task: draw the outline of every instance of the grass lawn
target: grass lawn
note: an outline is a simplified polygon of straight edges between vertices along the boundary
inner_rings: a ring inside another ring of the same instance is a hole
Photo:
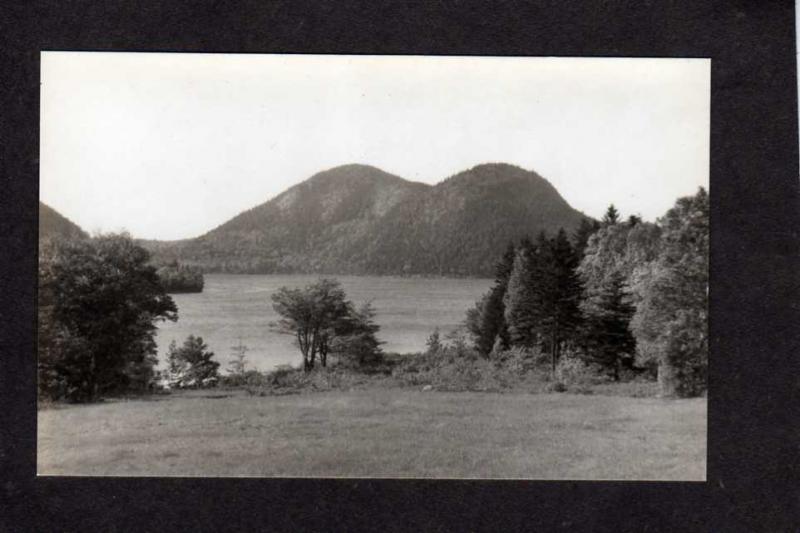
[[[679,400],[560,394],[429,392],[407,389],[373,389],[262,397],[250,396],[240,391],[192,391],[147,399],[64,406],[41,410],[38,415],[38,471],[39,475],[382,477],[705,480],[706,465],[706,399]]]

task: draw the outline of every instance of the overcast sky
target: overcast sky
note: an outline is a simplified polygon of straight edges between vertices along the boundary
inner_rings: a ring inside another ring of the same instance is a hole
[[[699,185],[708,187],[710,62],[702,59],[603,59],[167,54],[55,52],[42,54],[40,198],[88,231],[129,230],[135,237],[169,239],[195,237],[324,169],[347,163],[368,163],[410,180],[435,183],[482,162],[506,162],[536,171],[550,181],[573,207],[598,218],[612,201],[625,216],[634,212],[651,221],[665,212],[679,196],[694,193]]]

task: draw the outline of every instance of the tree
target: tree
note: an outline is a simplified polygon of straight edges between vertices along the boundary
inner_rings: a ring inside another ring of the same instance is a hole
[[[493,286],[467,315],[466,325],[474,339],[475,347],[482,355],[488,355],[492,350],[497,338],[503,348],[508,348],[510,341],[509,333],[505,317],[505,307],[504,300],[514,263],[515,251],[514,245],[510,242],[495,269],[495,281]]]
[[[588,244],[589,238],[601,228],[600,223],[595,220],[590,220],[586,217],[582,218],[579,226],[573,236],[574,245],[574,249],[579,261],[583,258],[584,252]]]
[[[636,297],[637,309],[632,320],[632,328],[642,354],[658,364],[658,377],[662,396],[689,396],[701,393],[706,388],[708,356],[708,272],[709,250],[709,201],[707,192],[701,187],[694,196],[681,198],[676,203],[659,222],[662,229],[657,258],[637,268],[634,273],[632,287]]]
[[[331,351],[350,364],[360,368],[367,367],[379,362],[382,354],[379,346],[383,343],[377,339],[376,335],[380,328],[374,321],[375,312],[370,303],[366,303],[356,310],[350,306],[348,315],[341,320],[338,328],[334,328],[335,334],[331,342]]]
[[[426,342],[426,352],[429,354],[437,354],[442,347],[440,336],[440,332],[437,326],[428,338]]]
[[[620,218],[619,212],[612,203],[607,209],[602,221],[602,225],[605,226],[615,225],[619,222]]]
[[[586,359],[599,364],[610,371],[615,380],[619,380],[619,370],[621,366],[632,368],[635,353],[636,343],[629,326],[635,307],[630,303],[623,276],[620,272],[615,272],[608,282],[587,291],[586,297],[581,306],[584,316],[583,340]]]
[[[246,365],[247,367],[246,354],[249,348],[241,343],[241,338],[236,346],[231,347],[232,353],[232,357],[228,365],[228,374],[238,383],[242,382],[246,373]]]
[[[577,258],[564,230],[560,229],[556,236],[549,240],[540,237],[538,246],[541,250],[537,268],[533,272],[533,281],[532,285],[535,304],[535,327],[541,343],[549,349],[551,356],[551,369],[554,374],[564,344],[575,339],[581,319],[579,304],[582,291],[582,285],[577,273]]]
[[[157,269],[157,274],[166,292],[171,293],[193,293],[202,292],[204,284],[204,280],[202,270],[198,267],[194,267],[180,264],[176,261],[173,261]]]
[[[45,246],[40,256],[39,317],[39,369],[40,391],[55,398],[65,398],[76,401],[92,401],[105,392],[147,388],[153,380],[156,350],[154,336],[157,321],[177,319],[177,309],[173,301],[163,290],[154,267],[150,266],[148,252],[135,244],[129,236],[123,234],[99,236],[91,239],[56,242]]]
[[[582,345],[585,359],[599,363],[609,369],[617,378],[619,365],[633,367],[632,355],[636,354],[635,340],[630,331],[630,320],[635,309],[629,291],[633,271],[657,257],[659,248],[660,230],[656,225],[639,221],[634,224],[617,224],[603,227],[590,237],[580,264],[577,270],[584,287],[582,307],[585,321],[582,333]]]
[[[642,222],[642,218],[640,216],[631,214],[628,218],[627,223],[627,224],[632,227]]]
[[[302,289],[282,287],[272,296],[273,308],[282,318],[271,326],[280,333],[293,335],[303,357],[303,370],[308,371],[314,368],[319,354],[324,367],[327,363],[327,357],[333,340],[339,335],[347,334],[349,327],[353,325],[354,313],[352,303],[346,300],[346,296],[338,281],[331,279],[322,279]]]
[[[624,282],[628,284],[634,269],[654,259],[659,252],[660,227],[650,223],[640,222],[633,226],[626,224],[618,224],[601,228],[590,237],[578,268],[579,275],[587,290],[600,290],[600,286],[606,283],[618,274],[622,275]]]
[[[200,387],[217,384],[219,363],[213,360],[214,353],[209,351],[201,336],[189,335],[179,349],[174,341],[169,346],[167,358],[168,373],[171,383],[180,388],[185,387]]]
[[[534,282],[533,277],[534,263],[539,251],[530,241],[524,241],[516,251],[512,269],[504,298],[504,319],[507,325],[510,344],[517,346],[532,347],[536,341],[536,303],[532,286]]]

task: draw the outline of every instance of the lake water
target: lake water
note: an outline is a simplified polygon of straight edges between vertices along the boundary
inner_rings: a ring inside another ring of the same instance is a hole
[[[169,343],[174,339],[179,345],[190,334],[203,337],[224,371],[230,359],[231,348],[240,342],[248,347],[247,357],[250,367],[265,371],[282,364],[298,365],[301,360],[299,349],[292,344],[292,337],[271,332],[268,324],[279,318],[273,309],[270,297],[282,286],[302,287],[317,280],[316,275],[240,275],[206,274],[204,292],[196,294],[177,294],[172,296],[178,307],[179,320],[175,323],[161,323],[157,338],[160,359],[162,368]],[[337,276],[349,299],[357,305],[370,300],[376,311],[375,319],[381,328],[378,334],[385,351],[403,353],[423,350],[428,337],[437,326],[443,334],[462,324],[466,312],[488,289],[493,281],[486,279],[463,279],[443,278],[427,279],[367,276]]]

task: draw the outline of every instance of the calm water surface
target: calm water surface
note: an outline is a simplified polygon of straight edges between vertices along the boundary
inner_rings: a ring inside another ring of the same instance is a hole
[[[203,293],[172,295],[178,307],[179,320],[175,323],[162,323],[157,338],[160,359],[163,363],[169,343],[174,340],[180,344],[189,334],[201,336],[225,369],[230,358],[231,348],[240,341],[249,348],[247,355],[250,367],[265,371],[281,364],[299,365],[301,355],[290,337],[272,332],[267,324],[279,318],[272,308],[270,297],[282,286],[301,287],[318,280],[318,275],[236,275],[210,274],[205,276],[205,287]],[[492,284],[490,279],[414,279],[397,277],[337,276],[350,300],[358,305],[370,300],[376,311],[376,321],[381,327],[378,336],[385,351],[402,353],[422,350],[429,335],[437,327],[444,333],[454,328],[463,321],[466,312]]]

